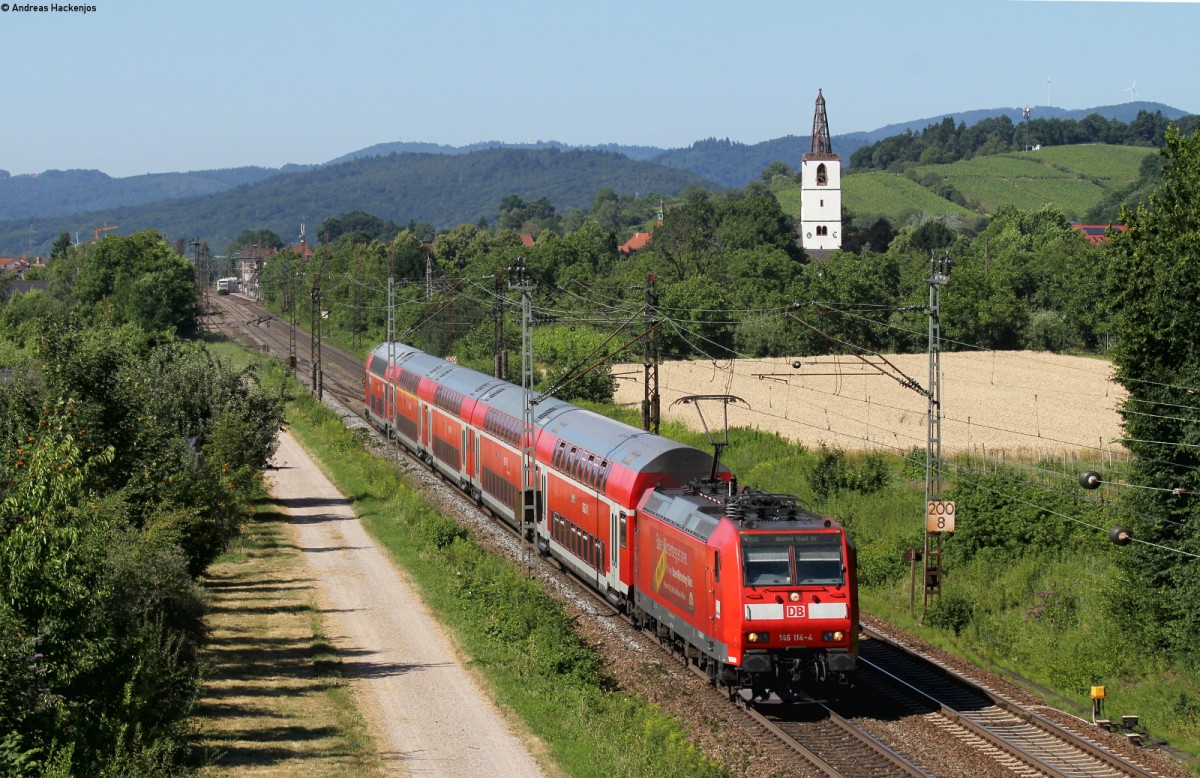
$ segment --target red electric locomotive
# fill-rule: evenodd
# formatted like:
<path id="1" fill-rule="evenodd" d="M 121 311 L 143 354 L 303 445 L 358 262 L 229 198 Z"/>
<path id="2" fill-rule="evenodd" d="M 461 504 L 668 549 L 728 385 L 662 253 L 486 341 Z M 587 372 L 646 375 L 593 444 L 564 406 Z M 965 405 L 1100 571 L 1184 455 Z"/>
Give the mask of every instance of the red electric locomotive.
<path id="1" fill-rule="evenodd" d="M 805 510 L 794 497 L 743 488 L 709 454 L 545 395 L 535 395 L 536 525 L 538 547 L 707 672 L 714 682 L 732 691 L 751 688 L 757 696 L 825 683 L 849 683 L 856 665 L 858 617 L 855 549 L 841 525 Z M 522 390 L 518 386 L 396 343 L 377 346 L 367 360 L 364 416 L 507 522 L 518 527 L 521 513 L 521 446 Z"/>

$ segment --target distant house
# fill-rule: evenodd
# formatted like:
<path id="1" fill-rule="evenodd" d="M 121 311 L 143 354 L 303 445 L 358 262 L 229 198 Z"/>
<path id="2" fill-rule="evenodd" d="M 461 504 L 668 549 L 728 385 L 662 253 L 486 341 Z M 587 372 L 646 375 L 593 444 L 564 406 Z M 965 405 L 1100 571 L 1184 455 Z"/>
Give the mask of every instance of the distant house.
<path id="1" fill-rule="evenodd" d="M 1125 232 L 1129 229 L 1126 226 L 1117 224 L 1107 225 L 1083 224 L 1071 224 L 1072 228 L 1078 230 L 1084 234 L 1088 241 L 1094 244 L 1104 244 L 1108 239 L 1108 234 L 1109 230 Z"/>
<path id="2" fill-rule="evenodd" d="M 520 237 L 522 245 L 525 247 L 531 247 L 535 245 L 535 239 L 533 235 L 529 233 L 521 233 Z"/>
<path id="3" fill-rule="evenodd" d="M 31 266 L 26 259 L 22 257 L 0 257 L 0 274 L 22 277 L 25 271 Z"/>
<path id="4" fill-rule="evenodd" d="M 315 255 L 315 252 L 306 242 L 302 241 L 298 244 L 290 247 L 284 250 L 289 250 L 293 252 L 302 260 L 307 261 L 312 259 Z"/>
<path id="5" fill-rule="evenodd" d="M 618 247 L 618 251 L 623 254 L 629 255 L 644 248 L 649 242 L 651 238 L 651 233 L 643 232 L 637 232 L 627 241 Z"/>

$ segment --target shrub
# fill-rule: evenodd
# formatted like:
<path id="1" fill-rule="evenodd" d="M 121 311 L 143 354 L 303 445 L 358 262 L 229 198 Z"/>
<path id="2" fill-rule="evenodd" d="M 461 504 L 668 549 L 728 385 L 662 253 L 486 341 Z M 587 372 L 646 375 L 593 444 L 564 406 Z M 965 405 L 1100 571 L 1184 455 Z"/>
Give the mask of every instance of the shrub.
<path id="1" fill-rule="evenodd" d="M 926 621 L 929 625 L 937 628 L 953 630 L 956 636 L 969 626 L 974 616 L 974 602 L 969 598 L 959 593 L 945 593 L 937 599 L 928 614 Z"/>
<path id="2" fill-rule="evenodd" d="M 822 443 L 817 454 L 817 459 L 809 476 L 810 487 L 815 495 L 822 500 L 827 499 L 838 492 L 846 485 L 848 478 L 848 472 L 844 452 L 839 449 L 830 449 Z"/>

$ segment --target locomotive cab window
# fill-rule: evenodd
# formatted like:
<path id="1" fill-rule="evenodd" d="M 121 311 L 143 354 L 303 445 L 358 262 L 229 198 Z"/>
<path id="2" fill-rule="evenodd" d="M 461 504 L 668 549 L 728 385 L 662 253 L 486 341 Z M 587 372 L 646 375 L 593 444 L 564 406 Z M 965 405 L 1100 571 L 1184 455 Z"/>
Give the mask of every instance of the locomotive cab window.
<path id="1" fill-rule="evenodd" d="M 840 544 L 836 543 L 828 546 L 811 548 L 794 548 L 797 574 L 796 581 L 797 585 L 809 585 L 842 584 L 843 569 Z"/>
<path id="2" fill-rule="evenodd" d="M 791 534 L 747 534 L 742 536 L 743 556 L 745 563 L 744 578 L 746 586 L 784 586 L 841 585 L 844 581 L 844 567 L 840 535 L 836 533 L 795 533 Z"/>

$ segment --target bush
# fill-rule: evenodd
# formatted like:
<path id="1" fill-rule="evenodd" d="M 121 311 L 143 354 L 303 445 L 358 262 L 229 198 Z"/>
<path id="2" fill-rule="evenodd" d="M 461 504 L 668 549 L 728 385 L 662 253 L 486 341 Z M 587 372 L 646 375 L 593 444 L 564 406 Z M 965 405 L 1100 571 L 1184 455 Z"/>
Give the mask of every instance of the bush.
<path id="1" fill-rule="evenodd" d="M 926 473 L 926 450 L 919 447 L 912 447 L 904 457 L 902 468 L 902 474 L 906 477 L 915 480 L 924 480 Z"/>
<path id="2" fill-rule="evenodd" d="M 938 628 L 953 630 L 956 636 L 969 626 L 974 616 L 975 605 L 973 601 L 964 595 L 956 593 L 947 593 L 936 599 L 926 618 L 927 625 Z"/>
<path id="3" fill-rule="evenodd" d="M 844 490 L 851 490 L 863 494 L 870 494 L 876 492 L 886 484 L 888 479 L 888 471 L 882 455 L 877 452 L 868 453 L 859 466 L 852 466 L 848 463 L 844 452 L 839 449 L 833 449 L 821 444 L 814 464 L 808 478 L 813 493 L 820 499 L 824 500 Z"/>
<path id="4" fill-rule="evenodd" d="M 843 489 L 848 479 L 848 471 L 844 452 L 839 449 L 831 449 L 821 443 L 817 456 L 817 460 L 813 467 L 809 477 L 810 486 L 814 494 L 820 499 L 825 500 Z"/>
<path id="5" fill-rule="evenodd" d="M 888 471 L 882 455 L 877 452 L 868 452 L 860 465 L 853 470 L 849 479 L 851 488 L 863 494 L 871 494 L 877 492 L 887 484 L 888 478 Z"/>

